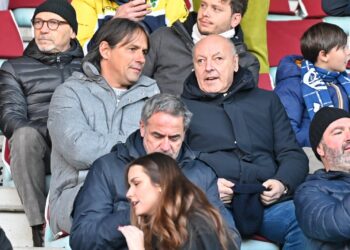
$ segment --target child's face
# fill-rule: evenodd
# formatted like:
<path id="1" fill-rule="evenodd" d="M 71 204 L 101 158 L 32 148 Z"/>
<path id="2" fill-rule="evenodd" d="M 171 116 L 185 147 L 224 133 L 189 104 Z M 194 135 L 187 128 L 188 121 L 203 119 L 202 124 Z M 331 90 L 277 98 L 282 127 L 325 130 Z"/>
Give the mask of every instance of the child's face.
<path id="1" fill-rule="evenodd" d="M 329 71 L 337 72 L 341 72 L 346 70 L 346 66 L 348 61 L 350 58 L 350 51 L 347 45 L 342 47 L 335 47 L 330 50 L 325 56 L 324 64 L 323 67 Z"/>

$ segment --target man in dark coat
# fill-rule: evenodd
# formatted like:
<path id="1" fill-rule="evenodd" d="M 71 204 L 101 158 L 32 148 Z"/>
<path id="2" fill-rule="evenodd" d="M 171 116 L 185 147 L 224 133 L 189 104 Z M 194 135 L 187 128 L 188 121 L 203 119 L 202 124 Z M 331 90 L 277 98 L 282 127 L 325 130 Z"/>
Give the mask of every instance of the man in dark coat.
<path id="1" fill-rule="evenodd" d="M 194 13 L 190 14 L 184 23 L 177 21 L 170 27 L 162 27 L 153 32 L 150 38 L 150 50 L 147 56 L 146 63 L 144 69 L 144 74 L 156 80 L 162 93 L 182 94 L 183 88 L 183 83 L 187 76 L 193 71 L 192 54 L 193 46 L 204 37 L 210 34 L 219 34 L 224 37 L 231 39 L 235 45 L 240 59 L 240 66 L 248 69 L 253 75 L 255 84 L 257 85 L 260 65 L 256 57 L 246 50 L 246 46 L 243 41 L 243 33 L 239 25 L 247 7 L 247 0 L 202 0 L 198 11 L 198 15 Z"/>
<path id="2" fill-rule="evenodd" d="M 112 152 L 96 160 L 90 170 L 83 186 L 79 192 L 74 204 L 73 221 L 70 238 L 70 244 L 73 249 L 120 249 L 126 247 L 125 239 L 117 229 L 119 225 L 130 225 L 130 210 L 129 203 L 126 197 L 126 191 L 125 169 L 130 162 L 149 153 L 162 152 L 176 159 L 185 175 L 205 192 L 209 200 L 220 212 L 231 232 L 234 241 L 239 247 L 240 239 L 232 219 L 219 198 L 216 175 L 206 164 L 198 160 L 195 154 L 183 141 L 192 115 L 178 97 L 167 94 L 158 94 L 146 101 L 142 111 L 140 129 L 129 136 L 126 143 L 116 145 Z"/>
<path id="3" fill-rule="evenodd" d="M 227 204 L 232 203 L 232 198 L 235 194 L 235 187 L 244 184 L 253 184 L 262 185 L 267 189 L 260 196 L 260 201 L 264 207 L 261 225 L 257 228 L 256 232 L 276 243 L 284 245 L 284 249 L 304 249 L 305 238 L 297 224 L 294 212 L 294 205 L 290 199 L 296 188 L 304 179 L 308 171 L 308 162 L 307 158 L 297 143 L 285 111 L 278 98 L 274 93 L 256 88 L 251 73 L 245 69 L 239 67 L 237 54 L 233 43 L 229 40 L 217 35 L 212 35 L 203 39 L 194 47 L 193 60 L 195 70 L 189 77 L 185 83 L 183 95 L 183 99 L 193 114 L 193 118 L 189 127 L 187 141 L 193 149 L 200 152 L 199 159 L 214 168 L 219 178 L 218 183 L 219 192 L 222 200 Z"/>
<path id="4" fill-rule="evenodd" d="M 47 128 L 48 109 L 52 94 L 58 85 L 62 83 L 75 71 L 80 70 L 80 62 L 83 56 L 82 50 L 78 42 L 75 38 L 78 26 L 74 9 L 66 0 L 48 0 L 36 8 L 32 21 L 34 29 L 34 38 L 28 45 L 22 57 L 15 59 L 9 60 L 2 65 L 0 72 L 0 128 L 10 143 L 11 165 L 12 175 L 30 225 L 32 227 L 34 246 L 42 246 L 42 235 L 46 197 L 45 184 L 45 174 L 50 173 L 50 140 Z"/>
<path id="5" fill-rule="evenodd" d="M 350 249 L 350 146 L 350 114 L 345 110 L 332 107 L 324 107 L 317 112 L 311 122 L 309 135 L 311 146 L 317 158 L 322 161 L 324 168 L 317 171 L 313 174 L 308 176 L 306 180 L 297 190 L 295 196 L 296 215 L 300 226 L 309 240 L 307 249 L 314 250 L 323 250 Z"/>

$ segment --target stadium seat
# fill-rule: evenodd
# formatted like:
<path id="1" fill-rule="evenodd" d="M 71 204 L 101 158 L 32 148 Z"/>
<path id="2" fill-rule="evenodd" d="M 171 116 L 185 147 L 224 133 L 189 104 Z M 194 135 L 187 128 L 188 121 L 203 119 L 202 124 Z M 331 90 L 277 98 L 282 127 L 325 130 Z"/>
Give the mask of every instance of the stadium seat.
<path id="1" fill-rule="evenodd" d="M 300 49 L 300 39 L 303 33 L 311 26 L 315 24 L 324 21 L 321 19 L 305 19 L 301 20 L 277 21 L 267 20 L 267 36 L 268 50 L 270 69 L 270 74 L 274 83 L 275 81 L 275 76 L 276 68 L 283 57 L 287 55 L 296 54 L 301 54 Z"/>
<path id="2" fill-rule="evenodd" d="M 270 14 L 289 15 L 295 15 L 297 10 L 298 4 L 298 2 L 297 1 L 279 0 L 270 0 L 269 13 Z"/>
<path id="3" fill-rule="evenodd" d="M 0 34 L 2 34 L 0 37 L 0 66 L 6 59 L 15 58 L 23 55 L 23 46 L 22 39 L 13 15 L 11 10 L 0 11 Z"/>
<path id="4" fill-rule="evenodd" d="M 274 85 L 271 77 L 270 74 L 266 73 L 260 73 L 259 76 L 258 86 L 259 88 L 267 90 L 272 91 L 274 87 Z"/>
<path id="5" fill-rule="evenodd" d="M 14 10 L 12 9 L 23 8 L 35 8 L 39 5 L 45 1 L 46 0 L 9 0 L 9 9 Z"/>
<path id="6" fill-rule="evenodd" d="M 321 0 L 304 0 L 300 1 L 300 6 L 302 14 L 303 17 L 308 18 L 321 18 L 327 16 L 327 14 L 323 11 L 322 7 Z"/>

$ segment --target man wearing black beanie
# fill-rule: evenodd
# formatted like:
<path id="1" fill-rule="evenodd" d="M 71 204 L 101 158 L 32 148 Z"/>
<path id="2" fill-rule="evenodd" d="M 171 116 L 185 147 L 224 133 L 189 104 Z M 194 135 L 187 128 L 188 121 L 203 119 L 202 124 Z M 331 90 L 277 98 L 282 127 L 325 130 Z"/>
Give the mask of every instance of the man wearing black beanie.
<path id="1" fill-rule="evenodd" d="M 28 45 L 22 57 L 9 60 L 1 66 L 0 75 L 0 128 L 10 143 L 11 165 L 11 174 L 20 197 L 27 217 L 33 233 L 33 242 L 35 247 L 43 246 L 43 228 L 46 197 L 45 182 L 45 175 L 50 173 L 50 164 L 51 142 L 47 127 L 48 112 L 50 100 L 55 89 L 61 84 L 75 71 L 80 71 L 83 54 L 81 47 L 75 38 L 78 30 L 75 9 L 65 0 L 47 0 L 36 8 L 32 20 L 34 31 L 34 38 Z"/>
<path id="2" fill-rule="evenodd" d="M 350 115 L 346 110 L 329 107 L 324 107 L 316 113 L 311 123 L 309 133 L 311 146 L 317 158 L 322 161 L 324 168 L 317 171 L 306 179 L 306 182 L 301 185 L 296 192 L 294 198 L 297 219 L 300 226 L 307 237 L 309 245 L 309 249 L 350 249 Z"/>

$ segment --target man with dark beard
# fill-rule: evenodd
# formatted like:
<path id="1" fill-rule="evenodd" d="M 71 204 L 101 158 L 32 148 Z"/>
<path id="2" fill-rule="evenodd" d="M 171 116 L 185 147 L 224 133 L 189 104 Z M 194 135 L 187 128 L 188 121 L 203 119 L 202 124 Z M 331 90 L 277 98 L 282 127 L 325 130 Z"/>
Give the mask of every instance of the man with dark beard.
<path id="1" fill-rule="evenodd" d="M 306 179 L 306 182 L 299 187 L 295 194 L 295 202 L 297 219 L 308 240 L 308 249 L 350 249 L 350 145 L 350 115 L 346 110 L 329 107 L 325 107 L 316 113 L 310 125 L 310 140 L 311 146 L 317 158 L 322 161 L 324 168 L 317 171 Z"/>

